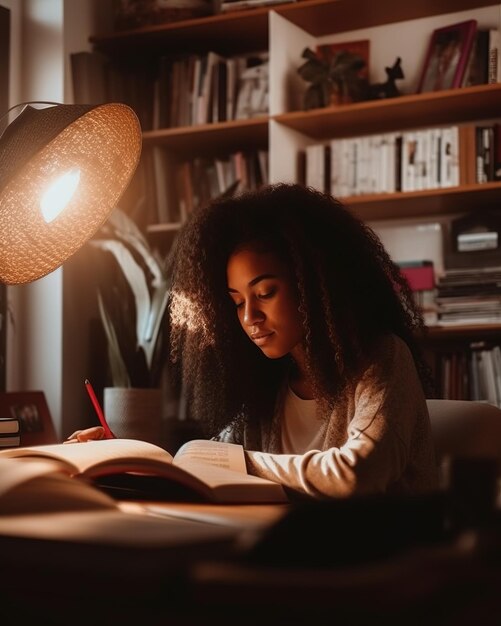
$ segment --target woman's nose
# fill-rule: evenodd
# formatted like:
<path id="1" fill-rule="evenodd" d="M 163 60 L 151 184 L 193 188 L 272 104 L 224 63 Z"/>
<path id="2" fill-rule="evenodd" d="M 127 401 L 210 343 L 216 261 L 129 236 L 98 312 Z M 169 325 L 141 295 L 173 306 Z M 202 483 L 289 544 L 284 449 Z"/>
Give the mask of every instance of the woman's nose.
<path id="1" fill-rule="evenodd" d="M 253 302 L 249 301 L 245 305 L 243 321 L 247 326 L 252 326 L 259 322 L 263 321 L 264 317 L 263 313 Z"/>

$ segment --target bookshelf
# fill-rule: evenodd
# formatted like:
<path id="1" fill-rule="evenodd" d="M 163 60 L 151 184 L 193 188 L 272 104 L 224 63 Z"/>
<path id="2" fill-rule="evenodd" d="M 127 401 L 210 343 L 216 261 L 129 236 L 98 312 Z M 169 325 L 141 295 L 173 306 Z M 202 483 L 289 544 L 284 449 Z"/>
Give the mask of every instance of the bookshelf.
<path id="1" fill-rule="evenodd" d="M 95 49 L 115 58 L 141 58 L 145 65 L 165 53 L 206 53 L 211 50 L 226 56 L 268 50 L 270 60 L 269 93 L 270 107 L 268 115 L 253 119 L 144 131 L 145 149 L 160 147 L 171 155 L 173 162 L 196 157 L 215 157 L 238 150 L 269 150 L 269 180 L 290 182 L 298 179 L 298 155 L 311 144 L 334 139 L 386 132 L 429 128 L 445 125 L 497 120 L 501 107 L 501 84 L 489 84 L 422 94 L 415 93 L 431 32 L 436 28 L 468 19 L 477 19 L 479 28 L 501 28 L 501 3 L 487 0 L 424 0 L 412 3 L 390 0 L 375 3 L 371 0 L 300 0 L 292 3 L 216 15 L 115 33 L 92 35 L 89 40 Z M 372 82 L 385 81 L 384 67 L 392 64 L 398 55 L 403 59 L 404 79 L 397 84 L 403 95 L 394 99 L 371 101 L 307 111 L 302 111 L 302 97 L 307 86 L 297 74 L 303 48 L 333 42 L 352 41 L 365 38 L 371 41 L 369 74 Z M 470 210 L 495 206 L 501 198 L 501 181 L 415 191 L 347 197 L 342 199 L 353 211 L 377 230 L 377 222 L 435 219 L 444 220 Z M 495 341 L 501 330 L 501 324 L 430 328 L 423 342 L 431 362 L 441 350 L 466 348 L 474 341 Z M 159 241 L 163 234 L 171 240 L 176 228 L 153 223 L 148 229 Z"/>

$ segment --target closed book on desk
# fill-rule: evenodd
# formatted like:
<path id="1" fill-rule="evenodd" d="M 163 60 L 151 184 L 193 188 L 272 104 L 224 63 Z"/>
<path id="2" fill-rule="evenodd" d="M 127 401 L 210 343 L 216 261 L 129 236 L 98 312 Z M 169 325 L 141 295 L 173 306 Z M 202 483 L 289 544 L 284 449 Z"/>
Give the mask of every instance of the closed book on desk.
<path id="1" fill-rule="evenodd" d="M 19 446 L 20 444 L 20 424 L 18 418 L 10 417 L 0 417 L 0 448 Z"/>
<path id="2" fill-rule="evenodd" d="M 214 441 L 194 440 L 183 445 L 174 456 L 156 445 L 138 440 L 110 439 L 91 442 L 24 447 L 0 451 L 0 460 L 4 457 L 15 458 L 19 462 L 41 459 L 52 460 L 62 472 L 76 480 L 91 482 L 122 499 L 129 498 L 204 501 L 233 503 L 284 502 L 288 499 L 282 486 L 277 483 L 247 474 L 243 448 L 239 445 Z"/>

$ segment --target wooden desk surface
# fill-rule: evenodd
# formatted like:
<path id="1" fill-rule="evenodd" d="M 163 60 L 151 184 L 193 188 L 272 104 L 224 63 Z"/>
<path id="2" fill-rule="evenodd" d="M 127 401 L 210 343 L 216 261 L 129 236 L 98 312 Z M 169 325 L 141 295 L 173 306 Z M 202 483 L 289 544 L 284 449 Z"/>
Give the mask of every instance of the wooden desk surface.
<path id="1" fill-rule="evenodd" d="M 138 506 L 148 514 L 163 517 L 169 517 L 220 525 L 242 530 L 262 530 L 280 519 L 291 508 L 286 504 L 226 504 L 192 503 L 145 502 L 137 503 L 130 503 L 126 502 L 121 505 L 125 510 L 129 509 L 133 511 Z"/>

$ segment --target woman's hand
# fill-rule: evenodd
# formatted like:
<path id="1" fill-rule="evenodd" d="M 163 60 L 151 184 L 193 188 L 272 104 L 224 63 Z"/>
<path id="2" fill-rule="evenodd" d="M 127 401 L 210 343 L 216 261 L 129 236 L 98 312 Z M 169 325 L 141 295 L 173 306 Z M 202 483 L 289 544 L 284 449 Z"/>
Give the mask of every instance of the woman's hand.
<path id="1" fill-rule="evenodd" d="M 103 439 L 105 436 L 105 432 L 103 426 L 96 426 L 85 429 L 76 431 L 70 435 L 64 443 L 75 443 L 84 442 Z"/>

